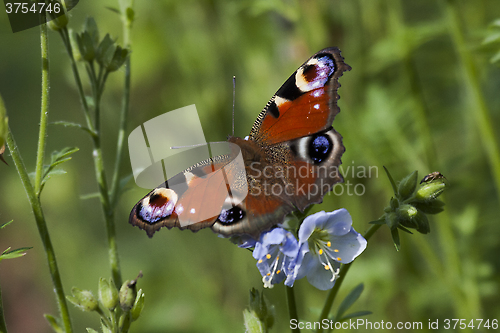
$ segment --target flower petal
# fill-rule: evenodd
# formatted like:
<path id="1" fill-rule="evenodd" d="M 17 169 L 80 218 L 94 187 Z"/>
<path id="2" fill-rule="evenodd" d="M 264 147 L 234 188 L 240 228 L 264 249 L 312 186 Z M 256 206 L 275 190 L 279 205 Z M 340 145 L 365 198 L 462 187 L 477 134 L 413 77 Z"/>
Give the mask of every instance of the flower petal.
<path id="1" fill-rule="evenodd" d="M 367 242 L 362 235 L 357 232 L 351 227 L 349 233 L 342 236 L 332 236 L 330 240 L 332 244 L 332 251 L 329 251 L 336 260 L 342 263 L 350 263 L 358 256 L 363 252 L 366 247 Z"/>

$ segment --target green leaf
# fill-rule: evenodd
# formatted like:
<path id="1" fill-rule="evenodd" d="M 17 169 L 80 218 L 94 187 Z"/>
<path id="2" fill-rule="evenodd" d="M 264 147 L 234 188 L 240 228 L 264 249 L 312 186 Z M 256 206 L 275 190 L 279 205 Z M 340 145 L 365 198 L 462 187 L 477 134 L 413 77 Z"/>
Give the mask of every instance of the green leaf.
<path id="1" fill-rule="evenodd" d="M 361 284 L 357 285 L 345 298 L 340 305 L 337 312 L 336 318 L 342 318 L 344 313 L 357 301 L 361 294 L 364 288 L 364 286 L 362 282 Z"/>
<path id="2" fill-rule="evenodd" d="M 491 59 L 490 57 L 490 63 L 494 64 L 500 61 L 500 50 L 499 52 L 495 54 Z"/>
<path id="3" fill-rule="evenodd" d="M 55 121 L 57 122 L 52 122 L 49 124 L 60 125 L 61 125 L 65 127 L 74 127 L 83 130 L 92 135 L 94 135 L 94 133 L 88 128 L 80 124 L 66 121 Z"/>
<path id="4" fill-rule="evenodd" d="M 401 230 L 410 234 L 414 234 L 412 232 L 403 226 L 402 225 L 398 225 L 398 228 Z"/>
<path id="5" fill-rule="evenodd" d="M 105 8 L 117 14 L 120 14 L 120 12 L 117 8 L 106 6 Z"/>
<path id="6" fill-rule="evenodd" d="M 359 311 L 347 315 L 342 318 L 341 321 L 343 321 L 354 318 L 369 315 L 373 313 L 370 311 Z"/>
<path id="7" fill-rule="evenodd" d="M 500 42 L 500 32 L 496 32 L 489 35 L 483 40 L 482 45 L 486 45 L 493 44 L 499 42 Z"/>
<path id="8" fill-rule="evenodd" d="M 384 165 L 383 167 L 389 179 L 395 195 L 397 195 L 397 187 L 395 182 L 388 170 Z"/>
<path id="9" fill-rule="evenodd" d="M 26 254 L 25 251 L 26 251 L 32 248 L 33 247 L 26 247 L 20 248 L 13 250 L 9 251 L 10 249 L 10 247 L 9 246 L 0 256 L 0 260 L 7 259 L 11 259 L 20 257 L 25 255 Z"/>
<path id="10" fill-rule="evenodd" d="M 398 252 L 400 249 L 400 240 L 398 230 L 397 228 L 393 228 L 395 229 L 391 229 L 391 233 L 394 244 L 395 247 Z"/>
<path id="11" fill-rule="evenodd" d="M 99 192 L 95 192 L 93 193 L 85 194 L 80 196 L 81 201 L 82 200 L 86 200 L 95 198 L 99 198 L 100 197 L 100 193 Z"/>
<path id="12" fill-rule="evenodd" d="M 384 217 L 378 220 L 373 221 L 369 222 L 369 224 L 382 225 L 386 224 L 385 217 L 384 215 Z"/>
<path id="13" fill-rule="evenodd" d="M 134 20 L 135 14 L 134 10 L 130 7 L 127 7 L 126 10 L 126 16 L 128 24 L 132 24 L 132 23 Z"/>
<path id="14" fill-rule="evenodd" d="M 60 324 L 60 320 L 49 314 L 44 314 L 44 316 L 50 325 L 56 333 L 65 333 Z"/>
<path id="15" fill-rule="evenodd" d="M 4 228 L 5 227 L 13 222 L 13 220 L 9 221 L 5 223 L 4 222 L 1 226 L 0 224 L 0 229 Z"/>
<path id="16" fill-rule="evenodd" d="M 91 328 L 86 328 L 87 332 L 90 333 L 99 333 L 97 331 Z"/>
<path id="17" fill-rule="evenodd" d="M 78 151 L 80 149 L 76 147 L 67 147 L 59 151 L 54 151 L 51 156 L 51 162 L 49 166 L 45 168 L 43 177 L 42 181 L 42 185 L 53 175 L 63 174 L 67 173 L 63 170 L 54 170 L 55 167 L 60 164 L 70 160 L 71 159 L 70 155 Z"/>

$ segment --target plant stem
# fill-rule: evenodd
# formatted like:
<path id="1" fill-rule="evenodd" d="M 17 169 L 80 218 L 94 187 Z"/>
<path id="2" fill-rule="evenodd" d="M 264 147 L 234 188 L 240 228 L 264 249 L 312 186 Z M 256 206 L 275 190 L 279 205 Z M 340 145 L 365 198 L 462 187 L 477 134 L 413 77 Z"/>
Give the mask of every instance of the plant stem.
<path id="1" fill-rule="evenodd" d="M 1 292 L 1 287 L 0 289 L 0 333 L 7 333 L 6 323 L 3 310 L 3 306 Z"/>
<path id="2" fill-rule="evenodd" d="M 92 122 L 89 111 L 75 59 L 73 53 L 67 29 L 65 28 L 61 30 L 61 36 L 71 61 L 73 72 L 80 96 L 88 127 L 92 133 L 92 140 L 94 148 L 93 153 L 94 168 L 99 189 L 101 204 L 105 220 L 108 244 L 108 252 L 112 277 L 115 284 L 119 288 L 122 283 L 116 239 L 116 234 L 114 222 L 114 208 L 111 203 L 104 166 L 101 145 L 100 118 L 99 114 L 100 104 L 100 99 L 108 73 L 106 72 L 103 76 L 99 75 L 99 79 L 93 78 L 93 75 L 89 73 L 89 78 L 91 79 L 93 87 L 93 94 L 96 112 L 95 123 Z M 89 72 L 92 71 L 89 67 Z"/>
<path id="3" fill-rule="evenodd" d="M 464 83 L 472 102 L 472 107 L 470 109 L 475 119 L 478 128 L 478 132 L 488 159 L 495 183 L 498 199 L 500 202 L 500 149 L 496 139 L 492 120 L 483 94 L 481 88 L 475 63 L 465 41 L 465 37 L 461 24 L 458 11 L 454 0 L 446 0 L 446 7 L 450 31 L 463 71 L 465 77 Z"/>
<path id="4" fill-rule="evenodd" d="M 286 286 L 287 300 L 290 319 L 290 320 L 294 319 L 298 321 L 298 317 L 295 299 L 294 291 L 293 287 L 290 287 Z M 292 329 L 292 332 L 296 333 L 300 333 L 300 329 L 298 327 L 294 329 Z"/>
<path id="5" fill-rule="evenodd" d="M 47 258 L 49 269 L 54 287 L 61 317 L 65 329 L 65 333 L 72 333 L 72 327 L 69 313 L 57 263 L 54 249 L 52 245 L 49 233 L 38 195 L 35 191 L 31 183 L 23 161 L 19 152 L 12 133 L 9 127 L 9 131 L 7 139 L 7 144 L 16 168 L 18 172 L 31 205 L 39 233 L 40 237 L 42 241 Z"/>
<path id="6" fill-rule="evenodd" d="M 42 90 L 41 97 L 41 110 L 39 134 L 36 163 L 35 176 L 34 189 L 38 197 L 40 194 L 41 186 L 44 169 L 43 165 L 45 153 L 47 123 L 48 117 L 49 95 L 49 70 L 48 47 L 48 41 L 47 24 L 40 24 L 41 40 L 41 47 L 42 69 L 42 79 L 41 86 Z"/>
<path id="7" fill-rule="evenodd" d="M 343 264 L 340 270 L 339 275 L 333 287 L 330 291 L 325 302 L 324 306 L 319 319 L 319 322 L 322 322 L 323 319 L 327 319 L 336 296 L 342 284 L 344 279 L 353 263 L 348 264 Z M 373 235 L 382 225 L 371 225 L 364 235 L 364 238 L 368 241 Z M 316 332 L 319 333 L 323 332 L 323 328 L 321 326 Z"/>

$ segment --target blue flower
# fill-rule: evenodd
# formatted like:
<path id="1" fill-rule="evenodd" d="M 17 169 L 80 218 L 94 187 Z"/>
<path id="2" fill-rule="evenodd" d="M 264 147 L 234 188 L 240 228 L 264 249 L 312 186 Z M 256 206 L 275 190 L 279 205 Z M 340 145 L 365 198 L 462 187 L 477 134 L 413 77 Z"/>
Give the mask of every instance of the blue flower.
<path id="1" fill-rule="evenodd" d="M 259 241 L 255 244 L 255 248 L 253 252 L 253 256 L 257 261 L 257 266 L 263 278 L 264 287 L 272 288 L 274 284 L 280 283 L 283 280 L 293 273 L 289 268 L 290 265 L 298 253 L 299 247 L 297 240 L 292 233 L 281 228 L 276 228 L 268 232 L 262 234 Z"/>
<path id="2" fill-rule="evenodd" d="M 307 217 L 300 226 L 299 233 L 299 251 L 297 255 L 288 270 L 293 270 L 285 284 L 292 287 L 295 280 L 306 276 L 309 283 L 321 290 L 326 290 L 332 288 L 338 275 L 340 263 L 350 263 L 359 255 L 363 252 L 366 247 L 367 241 L 357 232 L 352 227 L 352 220 L 350 215 L 346 209 L 340 209 L 329 213 L 319 212 Z"/>

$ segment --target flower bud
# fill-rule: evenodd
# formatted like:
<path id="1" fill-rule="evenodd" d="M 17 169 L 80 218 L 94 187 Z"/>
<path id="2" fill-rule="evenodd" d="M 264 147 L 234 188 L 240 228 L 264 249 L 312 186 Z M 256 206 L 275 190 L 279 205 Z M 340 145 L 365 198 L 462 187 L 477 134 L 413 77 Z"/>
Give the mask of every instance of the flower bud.
<path id="1" fill-rule="evenodd" d="M 56 31 L 58 31 L 62 29 L 67 26 L 68 22 L 68 18 L 66 14 L 63 14 L 59 16 L 52 19 L 53 20 L 48 21 L 48 27 L 53 30 Z"/>
<path id="2" fill-rule="evenodd" d="M 123 311 L 129 311 L 133 306 L 137 295 L 136 286 L 136 280 L 131 281 L 127 279 L 122 285 L 119 294 L 120 305 Z"/>
<path id="3" fill-rule="evenodd" d="M 118 295 L 118 291 L 112 280 L 111 280 L 110 284 L 105 278 L 100 278 L 99 283 L 98 294 L 99 300 L 105 307 L 111 311 L 118 305 L 119 299 Z"/>
<path id="4" fill-rule="evenodd" d="M 392 212 L 385 214 L 385 219 L 386 223 L 391 230 L 397 228 L 398 222 L 398 218 L 396 213 Z"/>
<path id="5" fill-rule="evenodd" d="M 73 287 L 72 290 L 72 296 L 67 296 L 68 300 L 83 311 L 88 311 L 88 312 L 96 310 L 98 306 L 98 303 L 92 292 L 87 290 L 83 290 Z"/>
<path id="6" fill-rule="evenodd" d="M 441 212 L 445 210 L 444 209 L 445 203 L 438 199 L 433 200 L 424 202 L 416 202 L 412 203 L 413 206 L 419 210 L 426 214 L 436 214 Z"/>
<path id="7" fill-rule="evenodd" d="M 418 213 L 418 211 L 414 206 L 407 204 L 403 204 L 405 205 L 401 205 L 397 212 L 399 225 L 400 224 L 406 227 L 411 228 L 417 229 L 418 225 L 416 221 L 414 220 Z"/>
<path id="8" fill-rule="evenodd" d="M 410 174 L 401 180 L 398 187 L 398 191 L 399 197 L 403 200 L 407 199 L 408 198 L 412 195 L 416 188 L 417 184 L 418 173 L 419 172 L 415 171 Z"/>
<path id="9" fill-rule="evenodd" d="M 83 61 L 83 58 L 80 52 L 80 47 L 78 41 L 78 35 L 71 29 L 69 29 L 69 36 L 73 57 L 76 61 Z"/>
<path id="10" fill-rule="evenodd" d="M 391 198 L 390 203 L 390 211 L 395 211 L 398 207 L 399 209 L 399 202 L 396 198 L 392 197 L 394 198 Z"/>
<path id="11" fill-rule="evenodd" d="M 132 316 L 131 320 L 134 321 L 138 319 L 144 307 L 144 294 L 141 288 L 138 293 L 133 306 L 131 310 L 131 316 Z"/>
<path id="12" fill-rule="evenodd" d="M 246 328 L 245 332 L 252 333 L 260 333 L 268 331 L 266 330 L 264 325 L 256 314 L 255 312 L 246 309 L 243 311 L 245 330 Z"/>
<path id="13" fill-rule="evenodd" d="M 111 72 L 115 71 L 121 67 L 124 63 L 129 53 L 128 49 L 123 49 L 119 46 L 117 46 L 110 62 L 107 67 L 107 70 Z"/>
<path id="14" fill-rule="evenodd" d="M 80 54 L 83 59 L 84 60 L 90 62 L 94 60 L 96 51 L 92 42 L 92 38 L 86 30 L 82 33 L 77 35 L 77 42 Z"/>
<path id="15" fill-rule="evenodd" d="M 253 315 L 257 317 L 259 321 L 269 329 L 273 326 L 275 318 L 275 310 L 273 305 L 266 299 L 264 295 L 259 293 L 254 287 L 250 291 L 249 310 L 250 314 L 249 318 L 250 322 L 254 322 Z M 245 316 L 245 325 L 247 321 Z"/>
<path id="16" fill-rule="evenodd" d="M 427 201 L 436 199 L 438 196 L 442 194 L 446 186 L 447 185 L 443 182 L 432 182 L 428 183 L 425 183 L 418 189 L 414 198 L 418 201 Z"/>

